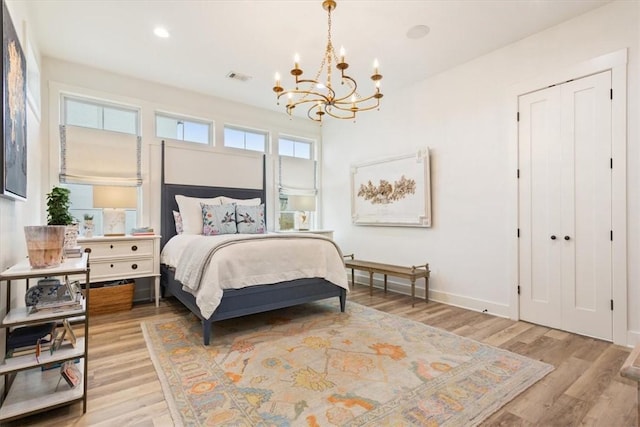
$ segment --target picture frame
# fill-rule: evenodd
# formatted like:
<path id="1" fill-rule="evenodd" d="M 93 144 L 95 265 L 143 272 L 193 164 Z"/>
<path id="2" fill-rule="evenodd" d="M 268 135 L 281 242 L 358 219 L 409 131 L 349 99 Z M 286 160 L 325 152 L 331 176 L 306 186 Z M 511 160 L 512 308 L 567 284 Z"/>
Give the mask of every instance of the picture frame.
<path id="1" fill-rule="evenodd" d="M 429 148 L 425 148 L 414 152 L 382 159 L 355 164 L 351 166 L 351 207 L 352 223 L 356 225 L 387 226 L 418 227 L 432 227 L 431 208 L 431 193 Z"/>
<path id="2" fill-rule="evenodd" d="M 26 74 L 26 59 L 17 33 L 8 10 L 5 0 L 2 0 L 1 12 L 2 16 L 2 91 L 3 95 L 2 106 L 2 119 L 0 126 L 2 138 L 2 146 L 0 152 L 0 162 L 2 166 L 2 176 L 0 180 L 0 196 L 18 200 L 27 200 L 27 132 L 26 119 L 27 115 Z"/>
<path id="3" fill-rule="evenodd" d="M 82 299 L 82 290 L 80 284 L 78 280 L 69 280 L 67 276 L 66 281 L 67 290 L 69 295 L 73 301 L 78 301 Z"/>
<path id="4" fill-rule="evenodd" d="M 295 227 L 295 216 L 294 212 L 281 212 L 279 218 L 279 230 L 293 230 Z"/>
<path id="5" fill-rule="evenodd" d="M 70 323 L 68 319 L 63 319 L 64 334 L 65 333 L 67 337 L 67 338 L 74 348 L 75 347 L 76 347 L 77 342 L 77 338 Z"/>

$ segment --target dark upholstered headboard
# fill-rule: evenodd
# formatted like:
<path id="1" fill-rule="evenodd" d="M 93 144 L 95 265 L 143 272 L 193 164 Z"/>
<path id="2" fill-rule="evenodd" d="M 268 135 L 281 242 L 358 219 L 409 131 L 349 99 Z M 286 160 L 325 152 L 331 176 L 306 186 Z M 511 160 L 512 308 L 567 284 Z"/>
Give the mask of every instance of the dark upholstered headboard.
<path id="1" fill-rule="evenodd" d="M 266 220 L 266 193 L 265 158 L 263 155 L 262 164 L 262 175 L 263 179 L 262 188 L 258 189 L 236 188 L 208 186 L 190 185 L 167 183 L 165 181 L 165 145 L 163 141 L 162 150 L 162 171 L 161 194 L 161 248 L 172 237 L 176 235 L 175 224 L 173 214 L 173 210 L 178 211 L 178 206 L 174 196 L 179 195 L 183 195 L 188 197 L 209 198 L 220 196 L 225 196 L 236 199 L 247 199 L 259 197 L 265 205 L 265 222 Z"/>

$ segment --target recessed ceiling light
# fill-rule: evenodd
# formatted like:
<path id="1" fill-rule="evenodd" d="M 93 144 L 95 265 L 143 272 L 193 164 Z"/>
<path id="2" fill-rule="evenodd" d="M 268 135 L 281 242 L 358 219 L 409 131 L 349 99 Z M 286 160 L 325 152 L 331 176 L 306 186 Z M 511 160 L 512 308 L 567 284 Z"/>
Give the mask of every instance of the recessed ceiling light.
<path id="1" fill-rule="evenodd" d="M 429 33 L 430 29 L 428 26 L 424 25 L 416 25 L 414 26 L 408 30 L 407 34 L 406 34 L 408 38 L 413 39 L 417 39 L 425 37 L 428 33 Z"/>
<path id="2" fill-rule="evenodd" d="M 166 29 L 162 27 L 157 27 L 154 29 L 154 33 L 157 37 L 164 38 L 168 38 L 170 35 L 167 29 Z"/>

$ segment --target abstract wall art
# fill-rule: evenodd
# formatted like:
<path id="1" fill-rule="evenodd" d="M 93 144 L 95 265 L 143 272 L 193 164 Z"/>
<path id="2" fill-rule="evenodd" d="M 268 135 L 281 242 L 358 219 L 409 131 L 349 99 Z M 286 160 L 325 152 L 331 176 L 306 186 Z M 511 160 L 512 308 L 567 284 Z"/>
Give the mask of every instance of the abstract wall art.
<path id="1" fill-rule="evenodd" d="M 351 170 L 351 193 L 352 223 L 359 225 L 431 227 L 431 204 L 429 150 L 425 148 L 417 152 L 373 161 L 364 162 L 352 165 Z"/>
<path id="2" fill-rule="evenodd" d="M 2 149 L 0 153 L 0 159 L 2 166 L 2 181 L 0 191 L 0 195 L 19 200 L 26 200 L 27 194 L 27 165 L 26 104 L 26 60 L 16 31 L 8 11 L 5 0 L 2 0 L 2 91 L 3 95 L 2 110 L 2 121 L 0 127 L 2 138 Z"/>

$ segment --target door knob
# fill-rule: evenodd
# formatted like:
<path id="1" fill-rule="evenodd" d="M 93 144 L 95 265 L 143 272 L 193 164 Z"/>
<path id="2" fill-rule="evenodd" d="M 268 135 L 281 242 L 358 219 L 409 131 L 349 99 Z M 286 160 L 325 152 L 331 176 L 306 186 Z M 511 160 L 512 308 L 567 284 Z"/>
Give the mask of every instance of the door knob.
<path id="1" fill-rule="evenodd" d="M 564 236 L 564 240 L 569 241 L 570 240 L 570 236 L 566 235 Z"/>
<path id="2" fill-rule="evenodd" d="M 556 240 L 556 236 L 555 235 L 551 235 L 550 239 L 551 237 L 551 240 Z"/>

